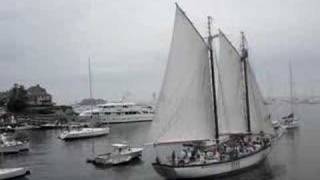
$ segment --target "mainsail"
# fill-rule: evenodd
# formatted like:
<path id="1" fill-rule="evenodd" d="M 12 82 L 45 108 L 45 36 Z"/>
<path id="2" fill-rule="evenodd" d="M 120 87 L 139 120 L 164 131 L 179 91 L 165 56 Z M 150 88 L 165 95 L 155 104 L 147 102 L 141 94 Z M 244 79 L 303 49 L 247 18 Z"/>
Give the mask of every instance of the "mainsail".
<path id="1" fill-rule="evenodd" d="M 151 129 L 152 143 L 178 142 L 196 140 L 214 139 L 215 132 L 214 131 L 215 126 L 213 114 L 211 85 L 210 70 L 207 45 L 201 36 L 181 9 L 177 5 L 173 35 L 171 45 L 166 71 L 157 105 L 156 114 Z"/>
<path id="2" fill-rule="evenodd" d="M 219 31 L 219 36 L 217 50 L 217 62 L 219 75 L 218 90 L 218 96 L 219 100 L 220 108 L 218 108 L 219 112 L 219 132 L 223 134 L 238 133 L 242 133 L 246 132 L 247 128 L 247 122 L 244 115 L 244 106 L 243 91 L 244 93 L 243 82 L 242 67 L 241 56 L 231 43 L 221 31 Z"/>
<path id="3" fill-rule="evenodd" d="M 248 78 L 249 103 L 250 104 L 251 132 L 254 133 L 259 133 L 262 131 L 269 134 L 273 134 L 275 133 L 271 122 L 270 116 L 267 109 L 261 92 L 254 73 L 252 68 L 248 62 L 247 70 Z"/>

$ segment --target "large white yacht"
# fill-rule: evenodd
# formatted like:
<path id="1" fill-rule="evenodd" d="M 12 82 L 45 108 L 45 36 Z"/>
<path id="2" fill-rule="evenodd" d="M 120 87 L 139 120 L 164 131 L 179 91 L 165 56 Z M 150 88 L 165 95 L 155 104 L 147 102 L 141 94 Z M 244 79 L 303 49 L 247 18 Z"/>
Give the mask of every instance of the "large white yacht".
<path id="1" fill-rule="evenodd" d="M 133 103 L 134 102 L 111 102 L 109 103 L 98 105 L 96 109 L 84 111 L 80 114 L 80 119 L 88 119 L 91 117 L 95 118 L 93 119 L 97 119 L 102 123 L 124 123 L 131 122 L 148 121 L 152 121 L 154 114 L 154 110 L 153 106 L 149 105 Z"/>

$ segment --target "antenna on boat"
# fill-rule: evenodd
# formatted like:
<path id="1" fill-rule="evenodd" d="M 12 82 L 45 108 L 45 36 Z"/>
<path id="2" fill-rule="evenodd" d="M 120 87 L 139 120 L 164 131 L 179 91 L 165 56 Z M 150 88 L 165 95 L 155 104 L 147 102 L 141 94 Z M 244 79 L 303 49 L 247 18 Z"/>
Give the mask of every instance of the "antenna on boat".
<path id="1" fill-rule="evenodd" d="M 217 106 L 215 81 L 215 73 L 213 56 L 213 52 L 212 45 L 213 37 L 211 31 L 212 17 L 210 16 L 208 16 L 208 40 L 209 54 L 211 70 L 212 91 L 213 99 L 212 98 L 213 102 L 214 117 L 215 125 L 215 136 L 216 142 L 218 145 L 219 141 L 219 130 L 218 123 Z"/>
<path id="2" fill-rule="evenodd" d="M 250 106 L 249 102 L 248 81 L 247 69 L 248 61 L 247 63 L 248 55 L 248 51 L 246 47 L 246 39 L 243 31 L 241 31 L 241 42 L 240 46 L 241 54 L 241 60 L 243 64 L 244 78 L 245 86 L 245 90 L 246 110 L 247 128 L 247 132 L 250 133 L 251 133 L 251 129 Z"/>

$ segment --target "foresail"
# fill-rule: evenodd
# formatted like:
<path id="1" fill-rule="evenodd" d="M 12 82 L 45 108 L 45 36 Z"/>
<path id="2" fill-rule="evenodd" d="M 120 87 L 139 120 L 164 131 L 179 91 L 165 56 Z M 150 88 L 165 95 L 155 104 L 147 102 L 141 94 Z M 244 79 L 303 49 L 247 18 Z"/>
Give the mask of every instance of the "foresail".
<path id="1" fill-rule="evenodd" d="M 166 71 L 158 101 L 155 117 L 151 129 L 151 143 L 159 143 L 209 139 L 214 139 L 214 123 L 212 105 L 212 98 L 209 60 L 208 57 L 208 48 L 204 41 L 184 13 L 177 6 L 173 35 L 171 45 Z"/>
<path id="2" fill-rule="evenodd" d="M 275 134 L 274 130 L 272 126 L 271 117 L 266 106 L 261 92 L 254 73 L 252 68 L 248 62 L 247 70 L 248 74 L 248 83 L 249 99 L 250 107 L 251 127 L 251 131 L 254 133 L 259 133 L 262 131 L 269 134 Z"/>
<path id="3" fill-rule="evenodd" d="M 247 122 L 244 115 L 244 102 L 243 95 L 244 89 L 242 69 L 241 57 L 238 52 L 226 37 L 220 30 L 219 32 L 218 46 L 217 57 L 218 73 L 219 80 L 218 84 L 219 118 L 219 130 L 221 134 L 238 133 L 243 133 L 247 131 Z"/>

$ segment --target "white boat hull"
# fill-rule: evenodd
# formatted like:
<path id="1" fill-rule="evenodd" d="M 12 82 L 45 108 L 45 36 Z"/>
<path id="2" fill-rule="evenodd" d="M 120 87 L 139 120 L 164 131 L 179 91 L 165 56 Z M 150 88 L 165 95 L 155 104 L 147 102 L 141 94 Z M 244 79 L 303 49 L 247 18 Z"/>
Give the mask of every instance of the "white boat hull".
<path id="1" fill-rule="evenodd" d="M 196 165 L 182 166 L 179 167 L 175 166 L 175 167 L 168 165 L 161 165 L 154 163 L 153 166 L 157 173 L 166 178 L 172 179 L 189 178 L 198 178 L 212 176 L 216 176 L 231 173 L 248 168 L 257 164 L 266 158 L 269 153 L 271 149 L 271 147 L 269 147 L 249 156 L 245 157 L 242 158 L 235 161 L 207 164 Z"/>
<path id="2" fill-rule="evenodd" d="M 30 174 L 30 170 L 29 170 L 26 168 L 7 168 L 3 169 L 0 169 L 0 180 L 10 179 L 13 178 L 20 177 Z"/>
<path id="3" fill-rule="evenodd" d="M 29 126 L 25 126 L 15 127 L 14 130 L 17 131 L 29 130 L 38 129 L 40 128 L 40 126 L 36 126 L 28 125 Z"/>
<path id="4" fill-rule="evenodd" d="M 0 148 L 0 153 L 8 154 L 13 153 L 19 153 L 21 151 L 25 151 L 29 150 L 29 144 L 27 141 L 26 143 L 11 145 L 1 145 Z"/>
<path id="5" fill-rule="evenodd" d="M 86 138 L 102 136 L 109 134 L 110 130 L 109 126 L 104 128 L 83 128 L 80 130 L 76 130 L 66 131 L 62 133 L 59 137 L 60 139 L 67 140 L 77 139 Z"/>
<path id="6" fill-rule="evenodd" d="M 287 118 L 283 121 L 285 121 L 284 126 L 286 129 L 290 129 L 299 127 L 300 123 L 299 124 L 299 119 L 295 118 Z"/>
<path id="7" fill-rule="evenodd" d="M 144 148 L 131 148 L 131 151 L 126 153 L 123 153 L 111 156 L 112 157 L 105 158 L 102 156 L 97 156 L 95 159 L 94 157 L 93 163 L 100 165 L 117 165 L 121 164 L 126 163 L 141 156 L 143 149 Z"/>
<path id="8" fill-rule="evenodd" d="M 290 123 L 286 125 L 285 124 L 286 129 L 291 129 L 300 127 L 299 126 L 299 122 L 298 121 L 294 121 Z"/>
<path id="9" fill-rule="evenodd" d="M 127 115 L 125 116 L 104 116 L 100 117 L 100 121 L 105 124 L 122 123 L 139 122 L 141 122 L 152 121 L 153 117 L 153 115 Z"/>

